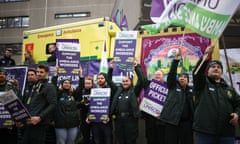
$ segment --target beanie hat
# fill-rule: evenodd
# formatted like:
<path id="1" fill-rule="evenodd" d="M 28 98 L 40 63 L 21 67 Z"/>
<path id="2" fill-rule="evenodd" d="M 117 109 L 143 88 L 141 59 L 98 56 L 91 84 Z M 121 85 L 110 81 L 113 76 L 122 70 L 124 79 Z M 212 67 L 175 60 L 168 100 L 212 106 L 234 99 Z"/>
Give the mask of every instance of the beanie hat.
<path id="1" fill-rule="evenodd" d="M 188 83 L 189 81 L 189 74 L 187 73 L 183 73 L 185 72 L 178 74 L 178 78 L 182 76 L 183 75 L 185 75 L 187 77 Z"/>
<path id="2" fill-rule="evenodd" d="M 217 64 L 218 65 L 220 66 L 223 71 L 223 66 L 221 62 L 217 60 L 213 60 L 209 63 L 208 68 L 208 69 L 213 65 Z"/>
<path id="3" fill-rule="evenodd" d="M 6 69 L 5 69 L 1 67 L 0 68 L 0 72 L 4 72 L 6 75 L 7 73 Z"/>
<path id="4" fill-rule="evenodd" d="M 68 80 L 70 83 L 71 85 L 71 80 L 67 78 L 65 78 L 61 80 L 61 86 L 64 82 L 64 81 Z"/>

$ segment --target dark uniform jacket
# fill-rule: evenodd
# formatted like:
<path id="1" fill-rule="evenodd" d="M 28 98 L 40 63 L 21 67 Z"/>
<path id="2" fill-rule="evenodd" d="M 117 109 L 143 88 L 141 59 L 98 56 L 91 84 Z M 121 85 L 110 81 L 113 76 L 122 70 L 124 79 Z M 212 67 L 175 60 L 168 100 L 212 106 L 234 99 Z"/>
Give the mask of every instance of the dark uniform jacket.
<path id="1" fill-rule="evenodd" d="M 22 101 L 25 106 L 28 106 L 29 105 L 28 100 L 30 95 L 31 95 L 33 84 L 34 86 L 35 82 L 26 82 L 26 83 L 23 93 Z"/>
<path id="2" fill-rule="evenodd" d="M 55 51 L 50 54 L 52 55 L 48 57 L 47 62 L 47 63 L 54 64 L 56 63 L 56 52 Z"/>
<path id="3" fill-rule="evenodd" d="M 235 91 L 232 87 L 228 86 L 226 82 L 222 78 L 220 83 L 217 83 L 210 78 L 205 75 L 206 68 L 207 66 L 207 62 L 204 62 L 198 73 L 194 75 L 196 68 L 193 72 L 194 88 L 196 99 L 196 107 L 194 115 L 194 120 L 193 127 L 195 131 L 222 136 L 234 136 L 235 132 L 235 127 L 228 122 L 231 120 L 230 113 L 236 112 L 240 117 L 240 97 Z M 201 61 L 201 58 L 196 67 L 197 68 Z"/>
<path id="4" fill-rule="evenodd" d="M 77 98 L 79 95 L 78 91 L 75 90 L 73 93 L 71 93 L 67 90 L 64 89 L 60 90 L 59 90 L 57 86 L 57 76 L 52 77 L 53 85 L 54 83 L 58 90 L 57 93 L 57 103 L 55 116 L 54 120 L 55 124 L 55 128 L 70 128 L 77 127 L 80 123 L 80 112 L 78 108 L 77 107 L 78 103 L 77 102 Z"/>
<path id="5" fill-rule="evenodd" d="M 112 116 L 114 113 L 117 117 L 118 115 L 118 114 L 122 112 L 122 111 L 119 111 L 119 108 L 122 107 L 121 109 L 127 110 L 128 111 L 123 111 L 125 113 L 127 112 L 130 115 L 136 118 L 140 116 L 140 112 L 138 103 L 138 99 L 137 99 L 140 93 L 142 87 L 143 81 L 143 73 L 140 65 L 138 65 L 135 67 L 135 71 L 137 75 L 138 79 L 136 86 L 134 88 L 133 86 L 128 89 L 126 89 L 124 90 L 122 86 L 117 87 L 117 90 L 114 95 L 111 107 L 111 112 Z M 122 100 L 123 98 L 125 102 L 121 103 L 125 105 L 119 106 L 119 100 L 120 96 Z"/>
<path id="6" fill-rule="evenodd" d="M 13 59 L 9 57 L 4 56 L 4 57 L 0 59 L 0 66 L 3 66 L 1 67 L 6 66 L 15 66 L 16 64 L 14 60 L 15 59 Z"/>
<path id="7" fill-rule="evenodd" d="M 193 100 L 192 87 L 191 89 L 188 85 L 185 89 L 182 88 L 176 79 L 177 75 L 177 69 L 179 61 L 180 60 L 173 60 L 171 66 L 170 71 L 168 74 L 167 80 L 168 90 L 168 95 L 164 106 L 160 116 L 160 120 L 164 121 L 163 122 L 175 125 L 178 125 L 180 121 L 192 121 L 193 117 Z"/>
<path id="8" fill-rule="evenodd" d="M 58 128 L 70 128 L 78 126 L 80 123 L 80 112 L 78 108 L 77 107 L 76 96 L 73 95 L 76 95 L 68 92 L 70 91 L 64 90 L 58 92 L 58 104 L 56 110 L 56 116 L 54 120 L 55 120 L 55 127 Z"/>
<path id="9" fill-rule="evenodd" d="M 84 81 L 86 80 L 82 77 L 80 77 L 79 85 L 76 90 L 77 91 L 79 92 L 79 96 L 77 98 L 78 104 L 77 106 L 80 110 L 80 121 L 81 119 L 82 123 L 85 123 L 85 121 L 87 117 L 89 109 L 89 101 L 87 104 L 80 102 L 84 99 L 86 99 L 90 100 L 90 97 L 91 89 L 85 89 L 84 86 L 85 88 L 84 84 L 85 86 Z"/>
<path id="10" fill-rule="evenodd" d="M 49 84 L 47 79 L 43 79 L 45 80 L 40 80 L 32 87 L 35 89 L 32 95 L 31 100 L 29 107 L 29 111 L 32 117 L 33 116 L 40 116 L 41 118 L 41 122 L 38 124 L 50 124 L 52 119 L 51 118 L 55 111 L 57 103 L 57 94 L 55 86 L 52 84 L 50 82 Z"/>

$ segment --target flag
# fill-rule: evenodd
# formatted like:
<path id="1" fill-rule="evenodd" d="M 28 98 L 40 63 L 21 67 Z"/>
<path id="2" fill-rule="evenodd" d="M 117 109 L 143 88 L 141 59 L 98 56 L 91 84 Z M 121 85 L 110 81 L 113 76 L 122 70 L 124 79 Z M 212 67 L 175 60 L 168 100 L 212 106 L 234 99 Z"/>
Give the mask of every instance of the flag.
<path id="1" fill-rule="evenodd" d="M 170 22 L 170 18 L 168 17 L 168 13 L 169 14 L 173 12 L 175 12 L 174 7 L 175 3 L 179 0 L 173 0 L 169 1 L 169 0 L 168 1 L 164 0 L 152 0 L 152 6 L 150 12 L 150 17 L 153 22 L 157 24 L 164 23 L 168 23 Z"/>
<path id="2" fill-rule="evenodd" d="M 180 26 L 184 26 L 201 35 L 205 37 L 212 38 L 219 38 L 226 27 L 232 16 L 236 10 L 239 5 L 240 1 L 238 0 L 219 0 L 208 2 L 199 0 L 195 1 L 189 0 L 173 0 L 169 1 L 159 0 L 153 0 L 152 7 L 151 14 L 151 18 L 154 22 L 158 24 L 167 26 L 171 25 Z M 163 5 L 160 8 L 160 4 Z M 157 7 L 159 10 L 157 12 Z"/>
<path id="3" fill-rule="evenodd" d="M 155 34 L 159 33 L 162 29 L 164 29 L 168 27 L 168 24 L 166 23 L 161 23 L 157 24 L 153 24 L 145 25 L 141 26 L 141 29 L 145 30 L 150 34 Z"/>
<path id="4" fill-rule="evenodd" d="M 126 15 L 124 15 L 121 21 L 120 26 L 121 30 L 128 30 L 128 23 Z"/>
<path id="5" fill-rule="evenodd" d="M 232 16 L 236 10 L 240 2 L 239 0 L 233 0 L 223 1 L 225 0 L 212 1 L 211 3 L 207 3 L 204 1 L 181 0 L 172 0 L 166 7 L 162 13 L 159 19 L 159 23 L 163 21 L 169 24 L 176 25 L 176 26 L 180 25 L 184 25 L 185 27 L 189 28 L 193 31 L 205 37 L 214 38 L 219 38 L 226 27 Z M 231 7 L 231 9 L 228 8 Z"/>
<path id="6" fill-rule="evenodd" d="M 107 73 L 108 71 L 108 64 L 106 52 L 106 38 L 104 38 L 103 46 L 102 50 L 102 54 L 100 63 L 100 67 L 99 72 L 102 72 Z"/>
<path id="7" fill-rule="evenodd" d="M 185 25 L 185 27 L 189 28 L 193 31 L 203 36 L 210 38 L 219 38 L 228 24 L 239 5 L 240 1 L 238 0 L 220 0 L 212 1 L 207 3 L 204 1 L 179 0 L 178 0 L 175 4 L 179 4 L 175 7 L 180 7 L 176 14 L 172 17 L 171 23 L 174 24 L 181 24 Z"/>
<path id="8" fill-rule="evenodd" d="M 120 26 L 121 20 L 121 11 L 118 9 L 117 8 L 115 15 L 113 17 L 113 22 L 114 22 L 119 26 Z"/>
<path id="9" fill-rule="evenodd" d="M 171 13 L 169 14 L 176 12 L 174 9 L 175 8 L 175 4 L 178 0 L 167 1 L 161 0 L 152 0 L 152 5 L 150 13 L 151 20 L 156 24 L 145 25 L 141 27 L 142 29 L 147 31 L 150 34 L 156 34 L 160 32 L 162 30 L 166 28 L 171 24 L 171 20 L 168 14 Z"/>

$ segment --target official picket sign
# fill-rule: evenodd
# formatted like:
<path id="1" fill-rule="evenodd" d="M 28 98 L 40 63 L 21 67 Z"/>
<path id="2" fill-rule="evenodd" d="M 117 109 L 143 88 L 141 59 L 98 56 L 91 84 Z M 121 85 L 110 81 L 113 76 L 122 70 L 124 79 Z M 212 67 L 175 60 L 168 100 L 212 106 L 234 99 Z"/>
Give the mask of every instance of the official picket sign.
<path id="1" fill-rule="evenodd" d="M 149 85 L 149 86 L 144 95 L 140 105 L 140 110 L 141 110 L 155 117 L 159 117 L 165 103 L 167 97 L 168 89 L 166 84 L 153 79 Z"/>

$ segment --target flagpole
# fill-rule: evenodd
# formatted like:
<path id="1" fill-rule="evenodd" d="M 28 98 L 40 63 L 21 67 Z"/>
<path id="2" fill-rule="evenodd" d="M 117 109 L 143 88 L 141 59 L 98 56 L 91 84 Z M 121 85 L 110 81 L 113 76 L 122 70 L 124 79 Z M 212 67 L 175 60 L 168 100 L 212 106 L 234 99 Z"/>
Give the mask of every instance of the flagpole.
<path id="1" fill-rule="evenodd" d="M 205 61 L 206 61 L 209 55 L 207 54 L 209 53 L 205 54 L 204 55 L 201 62 L 194 73 L 194 75 L 196 75 L 202 66 L 204 62 Z M 211 46 L 215 47 L 217 41 L 216 38 Z"/>
<path id="2" fill-rule="evenodd" d="M 181 43 L 180 44 L 180 48 L 183 46 L 184 42 L 185 35 L 186 29 L 185 27 L 182 35 Z"/>
<path id="3" fill-rule="evenodd" d="M 224 54 L 226 61 L 228 72 L 230 80 L 231 85 L 233 88 L 233 82 L 231 72 L 228 58 L 227 53 L 225 42 L 224 35 L 222 35 L 221 40 L 221 41 L 223 45 L 224 50 Z"/>

